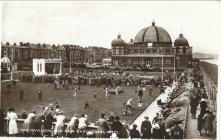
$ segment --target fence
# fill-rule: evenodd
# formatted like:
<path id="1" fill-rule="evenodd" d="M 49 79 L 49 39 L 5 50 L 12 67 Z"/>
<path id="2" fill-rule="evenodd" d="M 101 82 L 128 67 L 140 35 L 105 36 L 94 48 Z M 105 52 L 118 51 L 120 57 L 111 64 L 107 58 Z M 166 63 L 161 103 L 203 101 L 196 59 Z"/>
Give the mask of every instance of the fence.
<path id="1" fill-rule="evenodd" d="M 203 76 L 203 79 L 204 85 L 206 89 L 209 100 L 209 106 L 215 116 L 217 113 L 217 85 L 215 85 L 211 78 L 203 67 L 200 64 L 200 69 Z M 217 126 L 217 116 L 214 121 L 213 126 Z M 214 133 L 216 133 L 216 127 L 214 127 Z"/>
<path id="2" fill-rule="evenodd" d="M 16 119 L 17 125 L 19 132 L 20 133 L 22 133 L 24 129 L 24 123 L 25 119 Z M 92 123 L 88 125 L 87 131 L 96 130 L 97 130 L 98 126 L 97 126 Z M 4 125 L 3 128 L 4 126 L 3 130 L 5 135 L 6 134 L 7 136 L 8 132 L 8 125 Z M 53 122 L 52 129 L 51 128 L 52 132 L 51 130 L 52 133 L 55 127 L 55 122 Z M 8 124 L 8 120 L 6 117 L 4 120 L 4 124 Z M 68 124 L 68 122 L 66 122 L 64 128 L 66 128 Z M 53 132 L 52 135 L 53 137 Z"/>

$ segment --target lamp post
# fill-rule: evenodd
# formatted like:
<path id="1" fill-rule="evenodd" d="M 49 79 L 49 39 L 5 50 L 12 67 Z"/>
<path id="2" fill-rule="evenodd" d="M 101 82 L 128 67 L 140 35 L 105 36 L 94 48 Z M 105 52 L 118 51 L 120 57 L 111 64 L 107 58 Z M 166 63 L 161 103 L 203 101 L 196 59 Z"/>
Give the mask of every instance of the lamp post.
<path id="1" fill-rule="evenodd" d="M 164 68 L 164 63 L 163 65 L 164 61 L 164 55 L 163 57 L 164 54 L 162 49 L 162 55 L 161 53 L 162 57 L 162 72 L 161 75 L 162 73 L 161 81 L 163 87 L 163 80 Z"/>
<path id="2" fill-rule="evenodd" d="M 72 73 L 71 60 L 72 55 L 71 54 L 71 50 L 70 53 L 70 73 Z"/>

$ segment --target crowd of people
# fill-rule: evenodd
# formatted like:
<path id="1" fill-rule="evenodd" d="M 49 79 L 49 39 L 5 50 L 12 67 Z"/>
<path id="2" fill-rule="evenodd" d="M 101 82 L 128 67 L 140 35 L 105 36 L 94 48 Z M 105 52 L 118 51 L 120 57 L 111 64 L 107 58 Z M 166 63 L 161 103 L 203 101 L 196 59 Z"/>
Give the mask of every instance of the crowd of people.
<path id="1" fill-rule="evenodd" d="M 202 134 L 202 130 L 205 130 L 205 134 L 207 135 L 211 135 L 213 131 L 213 124 L 214 116 L 208 103 L 207 102 L 208 96 L 204 85 L 202 73 L 201 74 L 200 70 L 194 70 L 192 74 L 191 73 L 191 78 L 193 86 L 190 98 L 190 104 L 191 110 L 190 110 L 192 118 L 193 119 L 197 119 L 198 125 L 197 123 L 197 128 L 199 132 L 199 136 L 203 135 Z"/>
<path id="2" fill-rule="evenodd" d="M 1 125 L 4 126 L 4 117 L 7 117 L 8 133 L 11 136 L 18 135 L 25 136 L 68 137 L 72 137 L 113 138 L 142 138 L 147 139 L 151 138 L 162 139 L 168 138 L 177 139 L 183 138 L 183 130 L 179 125 L 183 120 L 173 120 L 173 124 L 170 128 L 166 128 L 165 123 L 165 119 L 169 114 L 173 99 L 174 99 L 180 95 L 179 89 L 183 84 L 187 82 L 187 72 L 177 74 L 175 78 L 168 74 L 165 75 L 163 80 L 168 86 L 172 86 L 173 82 L 177 80 L 176 88 L 172 90 L 166 99 L 157 101 L 158 104 L 161 108 L 160 112 L 157 113 L 152 122 L 150 121 L 148 116 L 145 117 L 141 124 L 141 129 L 137 131 L 137 124 L 132 125 L 132 129 L 129 125 L 124 124 L 120 121 L 120 117 L 111 112 L 108 114 L 101 113 L 100 117 L 93 126 L 86 114 L 74 114 L 70 120 L 67 119 L 62 111 L 60 106 L 56 102 L 55 105 L 51 104 L 43 109 L 42 113 L 38 114 L 34 111 L 32 111 L 28 114 L 24 111 L 20 116 L 24 120 L 22 129 L 18 129 L 16 121 L 18 117 L 13 108 L 10 108 L 7 113 L 1 112 Z M 85 84 L 101 86 L 99 85 L 113 85 L 111 86 L 122 85 L 127 86 L 134 85 L 138 85 L 137 93 L 139 102 L 137 106 L 142 106 L 142 101 L 143 91 L 145 87 L 144 85 L 148 85 L 149 92 L 149 96 L 152 96 L 152 86 L 160 86 L 161 77 L 154 79 L 144 80 L 144 79 L 134 75 L 126 73 L 112 72 L 74 72 L 70 74 L 64 74 L 60 77 L 50 76 L 29 76 L 23 79 L 30 78 L 30 82 L 44 82 L 54 84 L 63 84 L 66 89 L 66 85 L 79 84 L 77 85 Z M 194 86 L 190 98 L 190 102 L 192 118 L 195 119 L 197 110 L 197 108 L 200 108 L 200 112 L 198 116 L 197 115 L 199 135 L 200 135 L 203 128 L 208 135 L 213 131 L 213 126 L 211 123 L 213 119 L 212 112 L 208 109 L 208 105 L 205 100 L 208 98 L 205 90 L 200 71 L 194 71 L 191 76 L 191 79 Z M 131 111 L 132 107 L 130 103 L 132 99 L 129 99 L 125 106 L 125 115 L 131 115 Z M 38 92 L 40 101 L 41 95 L 41 91 L 39 88 Z M 162 88 L 161 93 L 165 92 Z"/>
<path id="3" fill-rule="evenodd" d="M 63 73 L 63 74 L 59 76 L 51 75 L 42 75 L 36 76 L 30 73 L 26 73 L 21 75 L 19 79 L 23 82 L 44 83 L 58 84 L 56 83 L 63 84 L 63 85 L 66 89 L 68 87 L 65 85 L 73 85 L 77 84 L 84 85 L 93 85 L 98 86 L 98 87 L 103 85 L 114 86 L 120 86 L 118 85 L 125 86 L 135 86 L 140 85 L 143 83 L 151 83 L 152 85 L 159 86 L 161 83 L 161 78 L 160 76 L 153 78 L 148 78 L 140 77 L 139 74 L 123 72 L 119 71 L 111 71 L 96 70 L 92 71 L 75 71 L 71 73 Z M 168 84 L 172 79 L 169 74 L 165 72 L 164 75 L 164 84 L 168 85 Z"/>

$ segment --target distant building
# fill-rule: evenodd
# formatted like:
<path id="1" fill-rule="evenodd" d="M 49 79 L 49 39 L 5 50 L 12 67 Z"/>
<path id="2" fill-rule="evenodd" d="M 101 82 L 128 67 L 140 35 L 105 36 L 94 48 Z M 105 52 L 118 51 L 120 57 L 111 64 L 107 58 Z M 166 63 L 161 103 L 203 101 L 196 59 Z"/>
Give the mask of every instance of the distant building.
<path id="1" fill-rule="evenodd" d="M 168 32 L 163 28 L 155 25 L 155 22 L 152 22 L 152 25 L 144 28 L 139 31 L 135 37 L 135 40 L 131 39 L 130 42 L 125 42 L 122 38 L 120 34 L 118 35 L 117 39 L 114 39 L 111 44 L 112 48 L 112 65 L 119 67 L 146 67 L 160 69 L 165 68 L 163 69 L 171 70 L 175 68 L 180 69 L 187 68 L 185 67 L 191 66 L 192 54 L 192 48 L 189 44 L 186 38 L 185 39 L 182 33 L 174 42 L 174 46 L 170 36 Z"/>
<path id="2" fill-rule="evenodd" d="M 91 63 L 95 63 L 102 64 L 102 62 L 104 58 L 110 58 L 111 56 L 111 49 L 100 47 L 94 46 L 90 46 L 86 48 L 85 47 L 86 53 L 86 62 Z"/>

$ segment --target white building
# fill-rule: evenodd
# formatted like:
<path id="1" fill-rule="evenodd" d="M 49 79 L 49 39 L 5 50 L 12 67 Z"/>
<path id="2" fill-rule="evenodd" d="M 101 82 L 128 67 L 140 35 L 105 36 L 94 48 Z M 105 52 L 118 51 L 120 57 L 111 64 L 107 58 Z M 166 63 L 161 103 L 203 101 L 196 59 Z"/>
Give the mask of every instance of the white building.
<path id="1" fill-rule="evenodd" d="M 33 59 L 33 73 L 36 75 L 61 75 L 62 68 L 62 64 L 61 59 Z"/>

